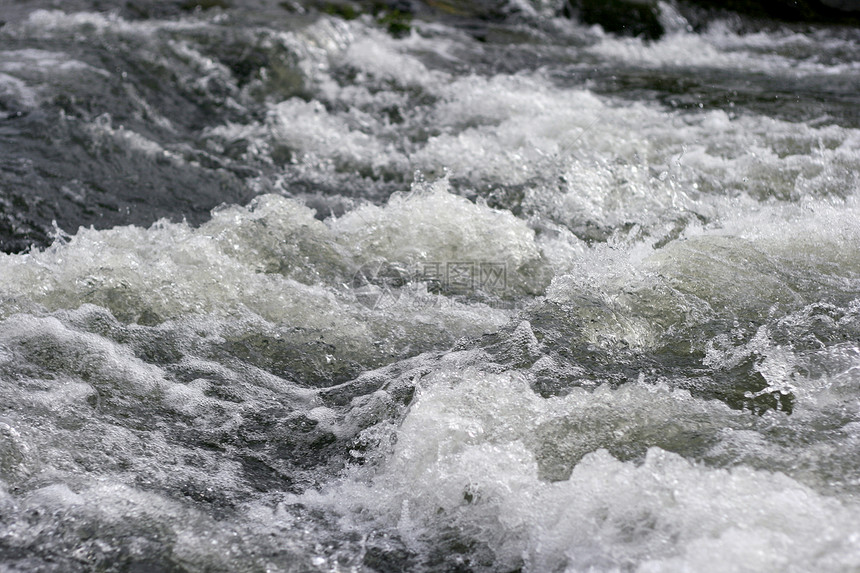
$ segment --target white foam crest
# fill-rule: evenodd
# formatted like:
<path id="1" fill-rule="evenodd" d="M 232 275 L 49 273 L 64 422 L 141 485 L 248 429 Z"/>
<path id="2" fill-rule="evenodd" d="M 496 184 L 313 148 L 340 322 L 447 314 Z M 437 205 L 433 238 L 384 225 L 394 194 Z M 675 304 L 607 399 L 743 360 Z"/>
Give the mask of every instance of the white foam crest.
<path id="1" fill-rule="evenodd" d="M 398 42 L 385 33 L 375 29 L 363 28 L 360 35 L 352 43 L 343 55 L 344 60 L 351 66 L 358 68 L 362 74 L 367 74 L 379 80 L 390 80 L 402 86 L 414 86 L 429 87 L 448 78 L 447 74 L 433 70 L 428 70 L 420 60 L 405 52 L 404 48 L 410 46 L 410 42 Z M 360 77 L 355 82 L 359 84 L 365 83 L 366 78 Z"/>
<path id="2" fill-rule="evenodd" d="M 660 247 L 636 240 L 627 245 L 616 242 L 586 250 L 574 260 L 570 272 L 557 275 L 547 293 L 550 300 L 579 307 L 582 313 L 597 312 L 602 319 L 593 325 L 593 341 L 605 337 L 647 347 L 657 342 L 662 334 L 681 325 L 689 326 L 717 316 L 764 316 L 773 305 L 790 310 L 818 301 L 821 287 L 847 292 L 860 292 L 860 259 L 853 245 L 860 244 L 856 220 L 859 215 L 856 198 L 844 200 L 810 200 L 797 204 L 725 203 L 718 223 L 709 226 L 689 225 L 679 239 Z M 601 302 L 595 307 L 581 304 L 583 300 Z"/>
<path id="3" fill-rule="evenodd" d="M 795 398 L 793 413 L 795 422 L 831 415 L 837 409 L 843 418 L 856 419 L 860 416 L 860 407 L 852 397 L 860 382 L 860 347 L 854 342 L 832 342 L 838 331 L 856 329 L 860 324 L 860 297 L 843 307 L 821 302 L 812 303 L 769 324 L 758 327 L 753 336 L 749 336 L 749 327 L 736 323 L 730 332 L 719 335 L 709 341 L 703 363 L 714 370 L 729 370 L 744 362 L 753 362 L 753 369 L 762 376 L 767 385 L 756 393 L 749 392 L 750 397 L 775 393 L 792 394 Z"/>
<path id="4" fill-rule="evenodd" d="M 310 161 L 334 160 L 339 163 L 357 167 L 369 167 L 376 170 L 393 165 L 402 169 L 405 165 L 398 165 L 398 152 L 375 137 L 372 133 L 380 131 L 376 120 L 366 116 L 360 119 L 369 133 L 351 126 L 347 118 L 331 114 L 318 101 L 306 102 L 299 99 L 292 99 L 276 105 L 272 110 L 267 123 L 273 140 L 282 145 L 286 145 L 311 156 Z"/>
<path id="5" fill-rule="evenodd" d="M 30 35 L 45 35 L 49 36 L 53 33 L 60 33 L 79 30 L 85 30 L 99 34 L 116 33 L 137 36 L 148 36 L 158 30 L 163 29 L 181 31 L 205 28 L 212 25 L 204 21 L 192 19 L 128 21 L 111 12 L 74 12 L 70 14 L 60 10 L 35 10 L 29 14 L 28 18 L 19 25 L 20 30 Z"/>
<path id="6" fill-rule="evenodd" d="M 139 153 L 153 159 L 161 159 L 172 162 L 177 165 L 185 164 L 184 158 L 179 154 L 166 149 L 155 141 L 123 126 L 114 127 L 110 114 L 105 113 L 95 118 L 93 122 L 87 124 L 85 128 L 93 137 L 93 149 L 98 152 L 105 143 L 110 147 L 117 144 L 134 153 Z M 170 122 L 160 117 L 168 126 Z"/>
<path id="7" fill-rule="evenodd" d="M 677 67 L 702 66 L 735 69 L 758 69 L 765 71 L 777 66 L 782 61 L 771 56 L 771 65 L 764 64 L 759 57 L 755 58 L 743 53 L 724 52 L 698 34 L 677 33 L 668 35 L 656 42 L 646 42 L 639 38 L 626 38 L 607 35 L 599 44 L 588 48 L 589 53 L 627 64 L 652 67 Z"/>
<path id="8" fill-rule="evenodd" d="M 216 222 L 195 230 L 184 224 L 158 223 L 149 229 L 122 227 L 101 231 L 82 229 L 65 245 L 57 245 L 43 252 L 4 257 L 0 281 L 8 288 L 7 292 L 44 305 L 50 309 L 73 308 L 83 300 L 109 307 L 119 314 L 142 312 L 147 309 L 164 319 L 203 312 L 227 315 L 247 307 L 272 320 L 281 320 L 303 306 L 315 307 L 324 316 L 322 309 L 334 310 L 338 305 L 332 293 L 320 286 L 299 283 L 278 274 L 256 272 L 260 266 L 266 268 L 266 260 L 256 260 L 251 253 L 236 253 L 229 234 L 219 237 L 209 236 L 209 231 L 220 231 L 217 214 Z"/>
<path id="9" fill-rule="evenodd" d="M 199 394 L 192 395 L 166 380 L 161 369 L 134 356 L 129 348 L 115 343 L 95 334 L 73 330 L 54 317 L 41 318 L 17 314 L 4 321 L 0 343 L 15 349 L 19 359 L 31 362 L 65 377 L 65 381 L 47 392 L 29 392 L 17 397 L 16 401 L 36 410 L 52 410 L 61 415 L 64 407 L 73 406 L 79 407 L 95 392 L 104 392 L 109 395 L 119 392 L 125 399 L 140 400 L 163 399 L 178 410 L 189 410 L 193 402 L 207 402 L 208 399 Z"/>
<path id="10" fill-rule="evenodd" d="M 23 49 L 17 50 L 0 51 L 0 95 L 10 99 L 18 106 L 24 109 L 33 109 L 49 96 L 47 87 L 51 82 L 76 80 L 81 75 L 94 74 L 103 77 L 110 77 L 109 73 L 105 70 L 71 58 L 67 54 L 39 49 Z"/>
<path id="11" fill-rule="evenodd" d="M 759 569 L 797 567 L 797 571 L 835 564 L 846 570 L 860 562 L 852 533 L 860 524 L 860 507 L 848 500 L 824 496 L 782 474 L 737 467 L 730 470 L 704 467 L 657 447 L 649 447 L 643 463 L 621 462 L 600 447 L 608 441 L 630 439 L 647 449 L 650 440 L 672 442 L 671 431 L 717 432 L 723 423 L 741 424 L 745 413 L 733 412 L 721 404 L 696 401 L 686 393 L 632 384 L 613 392 L 604 388 L 592 393 L 575 390 L 567 397 L 545 400 L 532 393 L 523 376 L 513 373 L 492 374 L 450 370 L 439 371 L 421 382 L 422 391 L 398 431 L 393 453 L 374 477 L 348 480 L 322 494 L 306 494 L 301 500 L 351 513 L 370 508 L 382 523 L 393 528 L 417 551 L 433 529 L 451 527 L 494 550 L 494 569 L 523 567 L 528 571 L 640 568 L 647 570 L 728 570 L 754 561 Z M 565 442 L 576 451 L 573 472 L 546 482 L 541 465 L 561 458 Z M 541 437 L 542 426 L 557 429 Z M 804 538 L 804 545 L 788 541 Z M 689 442 L 683 435 L 677 444 Z"/>
<path id="12" fill-rule="evenodd" d="M 694 276 L 701 272 L 709 274 L 710 287 L 700 286 L 717 291 L 722 272 L 743 268 L 751 272 L 740 287 L 753 289 L 748 295 L 741 296 L 741 300 L 750 301 L 756 298 L 773 303 L 790 303 L 795 300 L 817 301 L 818 285 L 837 286 L 847 292 L 856 292 L 860 285 L 860 255 L 852 246 L 860 243 L 860 233 L 855 222 L 860 212 L 855 196 L 844 201 L 808 200 L 799 204 L 780 204 L 736 212 L 726 217 L 714 228 L 694 231 L 688 241 L 672 243 L 651 258 L 652 268 L 664 274 L 673 267 Z M 695 253 L 701 248 L 713 262 L 708 263 Z M 688 261 L 681 253 L 685 251 L 694 257 Z M 759 276 L 758 280 L 749 280 L 751 276 Z"/>
<path id="13" fill-rule="evenodd" d="M 8 103 L 10 99 L 13 104 L 25 109 L 32 109 L 37 106 L 38 98 L 38 91 L 28 86 L 25 82 L 20 79 L 5 73 L 0 73 L 0 97 L 3 97 Z"/>
<path id="14" fill-rule="evenodd" d="M 336 18 L 321 17 L 312 24 L 300 30 L 291 32 L 281 32 L 275 35 L 278 41 L 291 52 L 299 55 L 299 65 L 305 79 L 312 83 L 323 92 L 332 89 L 333 81 L 329 74 L 331 62 L 338 59 L 349 47 L 354 39 L 353 29 L 348 23 Z"/>
<path id="15" fill-rule="evenodd" d="M 107 71 L 77 60 L 71 59 L 67 54 L 37 49 L 22 49 L 0 52 L 0 71 L 20 73 L 31 76 L 48 73 L 79 73 L 83 71 L 93 72 L 103 76 L 110 76 Z"/>
<path id="16" fill-rule="evenodd" d="M 266 141 L 259 149 L 264 157 L 272 146 L 287 146 L 321 169 L 332 163 L 335 170 L 381 174 L 415 169 L 438 174 L 449 168 L 457 181 L 486 191 L 499 186 L 523 186 L 523 207 L 574 229 L 586 223 L 608 228 L 635 222 L 652 228 L 675 216 L 720 217 L 724 196 L 748 195 L 757 200 L 797 200 L 806 196 L 848 196 L 857 190 L 859 132 L 835 126 L 817 127 L 749 115 L 736 117 L 719 110 L 684 115 L 641 104 L 617 104 L 588 92 L 557 88 L 539 72 L 514 76 L 500 75 L 489 78 L 470 76 L 453 80 L 428 77 L 420 87 L 435 97 L 415 107 L 398 89 L 387 88 L 371 93 L 369 89 L 328 85 L 325 96 L 338 104 L 328 108 L 294 99 L 274 106 L 266 126 L 244 134 L 230 129 L 234 136 Z M 440 133 L 425 140 L 414 140 L 412 131 L 429 120 Z M 391 123 L 381 118 L 389 107 L 401 109 L 402 123 Z M 383 49 L 405 50 L 408 44 L 386 38 Z M 367 47 L 379 39 L 366 35 L 360 45 Z"/>
<path id="17" fill-rule="evenodd" d="M 721 21 L 710 25 L 706 31 L 701 33 L 689 33 L 683 30 L 668 33 L 659 40 L 647 42 L 640 38 L 628 38 L 605 35 L 600 42 L 585 49 L 588 53 L 628 65 L 635 65 L 654 68 L 673 67 L 686 68 L 695 67 L 730 70 L 757 71 L 775 75 L 784 74 L 794 77 L 805 75 L 846 73 L 855 75 L 860 69 L 856 63 L 834 64 L 817 62 L 808 46 L 811 41 L 808 37 L 798 34 L 780 35 L 761 32 L 756 34 L 740 35 L 732 31 Z"/>
<path id="18" fill-rule="evenodd" d="M 128 551 L 134 553 L 166 552 L 177 566 L 199 568 L 240 568 L 249 562 L 243 546 L 249 540 L 241 538 L 242 528 L 217 522 L 200 511 L 159 495 L 114 482 L 100 483 L 93 482 L 71 488 L 64 484 L 51 485 L 35 490 L 20 501 L 15 514 L 20 517 L 11 524 L 11 545 L 23 548 L 39 543 L 44 551 L 56 553 L 55 560 L 61 562 L 117 563 L 124 558 L 116 549 L 98 541 L 92 542 L 92 535 L 83 537 L 79 528 L 88 527 L 111 536 L 129 539 Z M 161 543 L 155 543 L 140 534 L 160 537 Z M 26 513 L 39 517 L 28 522 L 23 517 Z M 44 513 L 58 519 L 53 522 L 43 518 Z M 285 571 L 280 566 L 273 566 L 272 571 Z"/>
<path id="19" fill-rule="evenodd" d="M 853 193 L 843 200 L 838 199 L 822 200 L 807 199 L 797 204 L 779 204 L 735 212 L 733 217 L 725 219 L 714 233 L 734 235 L 765 244 L 770 248 L 787 256 L 796 255 L 800 260 L 814 255 L 828 259 L 838 264 L 834 266 L 848 275 L 858 273 L 858 251 L 847 247 L 860 243 L 860 228 L 855 224 L 860 213 L 860 198 Z M 785 234 L 786 224 L 795 227 L 799 232 L 791 234 Z"/>
<path id="20" fill-rule="evenodd" d="M 851 53 L 856 50 L 856 44 L 851 37 L 843 37 L 824 27 L 804 33 L 797 32 L 789 29 L 762 31 L 752 33 L 738 34 L 731 31 L 725 22 L 715 21 L 709 27 L 704 36 L 714 45 L 727 52 L 738 51 L 745 51 L 751 55 L 762 53 L 775 53 L 789 61 L 794 61 L 803 69 L 817 70 L 829 74 L 857 72 L 858 67 L 855 61 L 840 65 L 833 65 L 827 61 L 829 55 Z"/>
<path id="21" fill-rule="evenodd" d="M 109 309 L 121 322 L 151 324 L 197 316 L 236 322 L 262 320 L 271 328 L 290 327 L 283 336 L 298 345 L 323 340 L 332 347 L 333 359 L 361 363 L 453 344 L 457 339 L 495 331 L 507 321 L 511 311 L 430 295 L 422 285 L 404 285 L 390 294 L 397 302 L 389 308 L 370 306 L 350 284 L 358 268 L 373 256 L 384 257 L 394 264 L 412 262 L 417 253 L 404 242 L 415 239 L 414 247 L 444 263 L 469 257 L 473 261 L 509 264 L 509 292 L 522 295 L 523 289 L 542 288 L 520 266 L 541 261 L 531 230 L 511 216 L 448 194 L 443 183 L 435 196 L 417 200 L 397 199 L 384 208 L 367 208 L 329 226 L 315 219 L 311 210 L 297 202 L 276 196 L 259 197 L 249 208 L 232 207 L 216 211 L 211 221 L 195 230 L 186 225 L 161 222 L 148 229 L 126 226 L 102 231 L 82 229 L 66 244 L 58 243 L 43 252 L 0 256 L 0 286 L 5 294 L 0 316 L 72 309 L 86 302 Z M 354 249 L 359 242 L 367 242 L 367 254 Z M 409 231 L 416 224 L 423 224 L 423 232 Z M 455 221 L 439 220 L 440 212 Z M 371 246 L 381 236 L 380 249 Z"/>
<path id="22" fill-rule="evenodd" d="M 423 263 L 449 263 L 471 261 L 477 263 L 504 263 L 511 279 L 508 286 L 521 290 L 541 289 L 541 277 L 530 277 L 524 266 L 541 264 L 541 254 L 536 244 L 534 231 L 522 220 L 515 217 L 508 211 L 499 211 L 452 194 L 446 178 L 431 184 L 415 183 L 410 195 L 393 195 L 385 207 L 366 205 L 349 212 L 339 219 L 330 221 L 330 226 L 340 242 L 348 249 L 357 260 L 371 261 L 378 258 L 413 266 Z"/>

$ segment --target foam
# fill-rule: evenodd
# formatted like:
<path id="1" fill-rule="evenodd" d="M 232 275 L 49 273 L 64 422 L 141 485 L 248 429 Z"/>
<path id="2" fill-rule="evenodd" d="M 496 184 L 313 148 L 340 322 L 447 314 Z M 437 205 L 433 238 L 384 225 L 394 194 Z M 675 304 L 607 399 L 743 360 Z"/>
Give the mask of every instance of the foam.
<path id="1" fill-rule="evenodd" d="M 21 80 L 5 73 L 0 73 L 0 93 L 7 101 L 11 100 L 12 105 L 16 105 L 26 109 L 32 109 L 36 107 L 38 99 L 36 90 L 29 87 Z"/>
<path id="2" fill-rule="evenodd" d="M 415 85 L 424 86 L 445 79 L 447 74 L 429 70 L 425 66 L 419 59 L 397 49 L 397 43 L 388 36 L 376 30 L 366 30 L 350 44 L 343 57 L 348 64 L 359 69 L 364 73 L 372 76 L 380 80 L 391 80 L 403 86 Z"/>
<path id="3" fill-rule="evenodd" d="M 246 139 L 250 144 L 252 157 L 267 160 L 274 149 L 290 149 L 294 168 L 328 173 L 328 178 L 361 176 L 368 186 L 385 186 L 379 181 L 417 169 L 436 177 L 449 170 L 453 188 L 462 195 L 476 190 L 483 195 L 514 189 L 522 195 L 522 209 L 578 231 L 589 224 L 607 233 L 620 226 L 638 224 L 650 233 L 660 233 L 668 220 L 717 219 L 726 214 L 725 198 L 796 201 L 804 197 L 844 197 L 856 191 L 858 131 L 834 126 L 816 127 L 747 114 L 739 117 L 724 111 L 706 111 L 695 114 L 670 112 L 652 105 L 614 101 L 586 91 L 559 88 L 541 71 L 511 75 L 453 77 L 441 72 L 411 76 L 401 70 L 421 69 L 418 63 L 381 69 L 376 62 L 397 62 L 422 48 L 419 40 L 382 40 L 351 23 L 356 37 L 342 57 L 367 80 L 360 86 L 338 84 L 333 78 L 323 81 L 324 105 L 295 98 L 271 105 L 267 120 L 259 124 L 217 127 L 210 132 L 214 140 Z M 382 60 L 360 56 L 372 46 L 386 53 Z M 330 63 L 319 72 L 324 76 L 340 69 Z M 394 123 L 385 119 L 394 108 L 402 118 Z M 685 46 L 682 53 L 702 51 Z"/>
<path id="4" fill-rule="evenodd" d="M 650 445 L 652 440 L 672 442 L 671 434 L 656 430 L 654 416 L 664 420 L 666 430 L 685 427 L 692 432 L 718 432 L 723 424 L 743 426 L 745 416 L 720 404 L 698 401 L 683 392 L 632 384 L 616 391 L 573 392 L 565 398 L 542 400 L 529 389 L 526 378 L 516 373 L 491 374 L 468 369 L 464 371 L 443 370 L 422 381 L 422 393 L 397 432 L 396 447 L 375 476 L 346 481 L 323 494 L 308 494 L 301 500 L 354 513 L 371 509 L 377 520 L 400 533 L 414 551 L 420 551 L 423 543 L 433 543 L 433 532 L 450 526 L 479 544 L 486 542 L 495 554 L 494 567 L 533 570 L 573 570 L 635 568 L 645 570 L 724 570 L 753 564 L 762 569 L 834 567 L 848 569 L 860 563 L 860 555 L 849 532 L 857 529 L 860 512 L 852 502 L 825 496 L 780 473 L 740 467 L 722 469 L 691 463 L 679 455 Z M 554 447 L 585 446 L 572 471 L 551 482 L 541 479 L 541 465 L 558 459 Z M 627 439 L 648 451 L 639 461 L 619 461 L 600 446 L 609 442 Z M 541 449 L 549 447 L 550 458 L 541 461 Z M 540 431 L 554 425 L 555 432 Z"/>
<path id="5" fill-rule="evenodd" d="M 50 35 L 85 28 L 100 34 L 114 33 L 143 36 L 148 35 L 159 29 L 165 29 L 178 31 L 199 29 L 209 26 L 207 22 L 191 19 L 184 19 L 172 21 L 160 20 L 150 21 L 146 20 L 133 22 L 125 20 L 114 13 L 82 12 L 75 12 L 70 14 L 60 10 L 35 10 L 17 27 L 24 32 Z"/>
<path id="6" fill-rule="evenodd" d="M 398 159 L 396 154 L 392 155 L 384 144 L 362 130 L 353 128 L 347 118 L 331 116 L 319 102 L 304 102 L 295 98 L 276 105 L 269 116 L 268 131 L 275 142 L 295 148 L 302 153 L 310 155 L 309 160 L 319 162 L 326 160 L 334 160 L 344 169 L 369 168 L 377 173 L 381 167 L 396 165 Z M 379 131 L 378 127 L 371 129 L 377 121 L 366 117 L 364 129 L 371 127 L 370 131 Z"/>
<path id="7" fill-rule="evenodd" d="M 809 200 L 800 205 L 727 204 L 720 222 L 711 226 L 689 225 L 680 239 L 663 246 L 636 241 L 594 247 L 573 260 L 571 272 L 558 273 L 547 293 L 549 299 L 566 305 L 579 300 L 600 300 L 603 308 L 592 336 L 595 341 L 604 336 L 639 346 L 649 347 L 658 344 L 661 336 L 681 325 L 701 324 L 713 319 L 762 317 L 775 311 L 792 311 L 821 300 L 821 289 L 842 291 L 846 294 L 836 304 L 844 304 L 859 292 L 857 279 L 860 263 L 852 246 L 859 240 L 854 222 L 858 214 L 854 198 L 845 201 Z"/>
<path id="8" fill-rule="evenodd" d="M 409 195 L 394 195 L 384 208 L 368 205 L 358 208 L 331 222 L 331 227 L 341 243 L 348 247 L 358 260 L 369 261 L 379 258 L 408 265 L 431 262 L 445 263 L 464 261 L 504 263 L 513 280 L 509 286 L 519 290 L 528 289 L 528 277 L 523 267 L 540 263 L 541 255 L 535 243 L 535 233 L 525 222 L 516 218 L 509 212 L 495 210 L 449 193 L 447 180 L 443 179 L 432 184 L 416 184 Z M 530 288 L 541 288 L 539 281 Z"/>
<path id="9" fill-rule="evenodd" d="M 360 266 L 376 256 L 393 264 L 407 264 L 431 257 L 443 264 L 450 260 L 488 261 L 510 265 L 510 293 L 517 294 L 528 288 L 543 288 L 528 276 L 525 265 L 541 263 L 533 232 L 510 216 L 447 194 L 445 184 L 438 184 L 434 195 L 413 200 L 396 198 L 385 208 L 370 207 L 327 225 L 315 219 L 311 210 L 295 201 L 275 196 L 259 197 L 249 208 L 231 207 L 216 212 L 210 222 L 195 230 L 184 224 L 161 222 L 148 229 L 124 227 L 103 231 L 82 229 L 66 244 L 56 244 L 45 252 L 0 256 L 0 283 L 9 302 L 0 311 L 6 318 L 17 312 L 43 313 L 91 303 L 108 309 L 123 322 L 154 324 L 196 315 L 265 329 L 297 326 L 286 338 L 300 345 L 322 337 L 335 348 L 339 361 L 371 362 L 407 346 L 420 350 L 453 343 L 457 338 L 492 332 L 506 322 L 510 312 L 431 295 L 419 283 L 396 291 L 396 304 L 390 311 L 368 309 L 350 285 Z M 424 259 L 418 259 L 402 242 L 412 226 L 422 224 L 427 234 L 416 246 L 424 249 Z M 361 254 L 354 246 L 366 243 L 382 227 L 391 243 Z M 439 208 L 455 223 L 439 219 Z M 468 224 L 481 225 L 469 234 Z"/>
<path id="10" fill-rule="evenodd" d="M 36 49 L 13 50 L 0 51 L 0 94 L 10 98 L 15 105 L 20 107 L 19 111 L 35 109 L 49 94 L 48 86 L 51 82 L 68 81 L 81 75 L 96 75 L 102 78 L 111 76 L 106 70 L 92 66 L 62 53 Z"/>
<path id="11" fill-rule="evenodd" d="M 83 71 L 91 71 L 103 76 L 109 76 L 108 72 L 100 68 L 96 68 L 83 62 L 69 58 L 69 56 L 63 53 L 37 49 L 23 49 L 0 52 L 3 61 L 0 65 L 0 69 L 7 72 L 23 73 L 27 74 L 52 72 L 53 73 L 79 73 Z"/>
<path id="12" fill-rule="evenodd" d="M 725 22 L 715 21 L 703 33 L 689 33 L 685 30 L 676 30 L 653 42 L 647 42 L 639 38 L 624 38 L 607 35 L 599 42 L 585 50 L 589 53 L 624 64 L 652 68 L 680 68 L 701 67 L 712 69 L 751 71 L 793 77 L 822 74 L 856 74 L 860 68 L 854 63 L 835 64 L 819 61 L 824 54 L 820 52 L 823 43 L 830 50 L 838 51 L 851 48 L 851 41 L 835 38 L 815 43 L 815 49 L 811 49 L 811 42 L 807 36 L 791 32 L 740 34 L 733 32 Z"/>

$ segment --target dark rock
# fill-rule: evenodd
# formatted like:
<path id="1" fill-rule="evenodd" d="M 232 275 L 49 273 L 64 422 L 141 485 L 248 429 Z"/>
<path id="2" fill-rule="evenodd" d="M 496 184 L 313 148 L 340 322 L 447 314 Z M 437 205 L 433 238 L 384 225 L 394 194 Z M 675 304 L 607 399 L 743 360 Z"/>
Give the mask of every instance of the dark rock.
<path id="1" fill-rule="evenodd" d="M 647 0 L 571 0 L 567 11 L 568 15 L 577 15 L 580 20 L 587 24 L 599 24 L 605 31 L 628 36 L 640 36 L 650 39 L 659 38 L 665 32 L 659 20 L 660 10 L 657 1 Z"/>
<path id="2" fill-rule="evenodd" d="M 805 24 L 838 24 L 854 26 L 860 25 L 860 0 L 682 0 L 673 4 L 691 24 L 693 29 L 700 29 L 716 18 L 723 18 L 732 13 L 742 16 L 744 27 L 755 29 L 771 26 L 778 22 Z M 660 20 L 660 9 L 658 2 L 650 0 L 569 0 L 564 9 L 565 16 L 577 18 L 585 24 L 599 24 L 606 32 L 628 36 L 639 36 L 649 39 L 658 39 L 665 31 Z"/>
<path id="3" fill-rule="evenodd" d="M 731 11 L 747 17 L 771 19 L 784 22 L 809 23 L 825 23 L 855 25 L 860 24 L 860 1 L 856 0 L 685 0 L 682 4 L 702 7 L 717 12 Z"/>
<path id="4" fill-rule="evenodd" d="M 860 12 L 860 0 L 821 0 L 821 3 L 828 7 L 848 12 Z"/>

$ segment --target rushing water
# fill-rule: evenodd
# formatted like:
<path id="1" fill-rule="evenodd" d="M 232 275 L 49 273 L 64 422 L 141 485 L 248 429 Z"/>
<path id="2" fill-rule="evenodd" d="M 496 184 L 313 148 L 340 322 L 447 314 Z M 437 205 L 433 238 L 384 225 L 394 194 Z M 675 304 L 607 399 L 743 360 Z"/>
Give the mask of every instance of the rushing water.
<path id="1" fill-rule="evenodd" d="M 762 24 L 726 16 L 694 27 L 675 6 L 661 3 L 661 40 L 614 36 L 567 18 L 549 1 L 505 3 L 491 19 L 449 15 L 470 7 L 453 3 L 409 19 L 392 10 L 345 19 L 290 2 L 247 2 L 243 8 L 185 11 L 168 2 L 130 2 L 112 12 L 104 2 L 0 2 L 0 248 L 0 341 L 0 571 L 859 571 L 860 560 L 860 33 L 853 27 Z"/>

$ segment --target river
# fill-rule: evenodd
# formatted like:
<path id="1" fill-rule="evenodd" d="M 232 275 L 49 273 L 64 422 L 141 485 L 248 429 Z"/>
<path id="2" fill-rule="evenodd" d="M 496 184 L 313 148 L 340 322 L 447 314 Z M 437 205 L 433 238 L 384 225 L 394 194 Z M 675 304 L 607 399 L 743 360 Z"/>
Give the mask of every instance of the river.
<path id="1" fill-rule="evenodd" d="M 658 4 L 659 38 L 611 33 L 550 0 L 392 4 L 130 1 L 121 6 L 98 0 L 0 0 L 0 464 L 0 570 L 12 572 L 553 571 L 859 571 L 860 560 L 860 28 L 832 23 L 785 22 Z"/>

